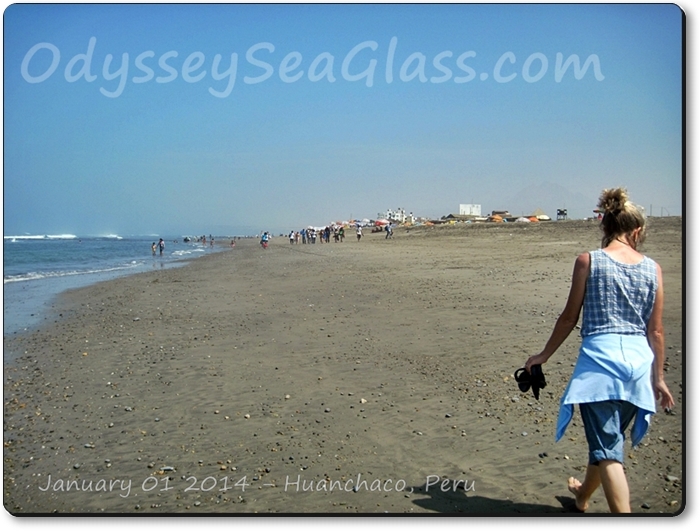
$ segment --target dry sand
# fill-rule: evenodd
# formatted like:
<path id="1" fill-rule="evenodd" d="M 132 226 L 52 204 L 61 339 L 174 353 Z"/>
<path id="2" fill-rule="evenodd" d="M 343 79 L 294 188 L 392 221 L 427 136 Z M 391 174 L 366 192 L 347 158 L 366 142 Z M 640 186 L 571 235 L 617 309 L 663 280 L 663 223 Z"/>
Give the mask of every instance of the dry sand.
<path id="1" fill-rule="evenodd" d="M 392 241 L 377 233 L 325 245 L 290 245 L 285 238 L 275 238 L 266 252 L 253 240 L 241 240 L 235 249 L 200 258 L 183 268 L 154 271 L 69 292 L 56 301 L 54 317 L 38 333 L 5 338 L 4 348 L 22 353 L 4 375 L 4 505 L 11 514 L 56 513 L 462 513 L 566 513 L 574 502 L 566 488 L 567 476 L 582 476 L 588 454 L 578 411 L 563 441 L 553 442 L 558 403 L 576 358 L 580 337 L 574 332 L 544 368 L 548 382 L 539 402 L 518 390 L 511 374 L 542 348 L 565 302 L 575 255 L 600 245 L 597 223 L 568 222 L 398 229 Z M 683 408 L 683 244 L 681 218 L 652 218 L 644 251 L 664 269 L 666 304 L 667 381 L 678 403 L 672 415 L 657 414 L 641 447 L 625 451 L 633 512 L 677 513 L 684 505 Z M 602 491 L 593 497 L 590 512 L 608 512 Z"/>

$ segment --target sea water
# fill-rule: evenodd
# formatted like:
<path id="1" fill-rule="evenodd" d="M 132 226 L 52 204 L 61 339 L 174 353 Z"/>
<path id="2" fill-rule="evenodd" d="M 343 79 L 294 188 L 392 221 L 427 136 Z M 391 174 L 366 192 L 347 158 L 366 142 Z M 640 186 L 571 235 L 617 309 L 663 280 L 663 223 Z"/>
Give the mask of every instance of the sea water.
<path id="1" fill-rule="evenodd" d="M 159 237 L 147 236 L 123 237 L 116 235 L 93 237 L 84 237 L 69 234 L 57 235 L 29 236 L 4 236 L 3 249 L 4 297 L 4 336 L 38 327 L 46 317 L 52 300 L 56 295 L 68 289 L 76 288 L 125 275 L 183 265 L 187 259 L 224 249 L 224 247 L 204 245 L 195 241 L 185 242 L 183 237 L 164 237 L 165 247 L 162 257 L 158 251 L 153 256 L 150 245 L 158 242 Z"/>

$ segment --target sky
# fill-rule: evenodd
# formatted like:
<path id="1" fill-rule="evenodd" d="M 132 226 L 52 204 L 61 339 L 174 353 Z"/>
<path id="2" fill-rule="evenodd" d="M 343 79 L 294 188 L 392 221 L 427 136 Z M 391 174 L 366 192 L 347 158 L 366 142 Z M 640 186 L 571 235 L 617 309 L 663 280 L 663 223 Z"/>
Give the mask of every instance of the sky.
<path id="1" fill-rule="evenodd" d="M 262 230 L 281 232 L 350 219 L 376 218 L 389 208 L 433 219 L 459 212 L 459 204 L 479 204 L 483 214 L 502 209 L 519 216 L 541 209 L 554 219 L 558 208 L 566 208 L 571 218 L 591 216 L 602 188 L 621 186 L 651 215 L 682 215 L 683 203 L 682 10 L 673 4 L 228 4 L 10 5 L 3 14 L 3 229 L 6 234 L 254 234 Z"/>

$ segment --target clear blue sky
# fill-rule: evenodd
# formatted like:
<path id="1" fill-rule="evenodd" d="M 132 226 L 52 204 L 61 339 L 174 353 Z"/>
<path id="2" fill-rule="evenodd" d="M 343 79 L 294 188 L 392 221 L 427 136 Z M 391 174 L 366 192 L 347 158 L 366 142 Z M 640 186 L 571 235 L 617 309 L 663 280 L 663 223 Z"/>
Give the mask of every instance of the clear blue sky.
<path id="1" fill-rule="evenodd" d="M 282 231 L 353 218 L 372 218 L 388 208 L 402 207 L 420 216 L 437 217 L 457 212 L 460 203 L 481 203 L 483 212 L 506 209 L 517 215 L 541 208 L 554 218 L 558 207 L 567 207 L 572 217 L 590 216 L 601 188 L 626 185 L 633 200 L 655 214 L 682 214 L 682 12 L 675 5 L 458 5 L 156 5 L 11 5 L 4 11 L 4 233 L 143 234 L 221 234 L 268 229 Z M 564 60 L 577 56 L 582 70 L 577 80 L 573 63 L 557 80 L 557 56 Z"/>

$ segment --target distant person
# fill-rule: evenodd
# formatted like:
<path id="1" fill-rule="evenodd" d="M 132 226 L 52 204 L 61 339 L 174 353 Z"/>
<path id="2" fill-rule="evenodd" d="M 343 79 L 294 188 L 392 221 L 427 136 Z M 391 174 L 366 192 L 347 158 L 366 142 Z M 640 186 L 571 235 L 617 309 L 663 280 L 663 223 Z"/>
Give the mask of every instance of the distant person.
<path id="1" fill-rule="evenodd" d="M 393 232 L 391 224 L 387 224 L 385 227 L 386 234 L 385 239 L 388 239 L 393 238 Z"/>
<path id="2" fill-rule="evenodd" d="M 358 243 L 361 239 L 362 237 L 362 227 L 358 225 L 356 231 L 357 239 Z"/>
<path id="3" fill-rule="evenodd" d="M 153 257 L 154 256 L 156 255 L 157 246 L 156 242 L 153 242 L 151 248 Z"/>
<path id="4" fill-rule="evenodd" d="M 160 256 L 162 256 L 164 251 L 165 245 L 163 238 L 160 238 L 159 241 L 158 245 L 160 253 Z"/>
<path id="5" fill-rule="evenodd" d="M 583 309 L 581 332 L 582 341 L 573 374 L 561 400 L 556 436 L 557 441 L 562 437 L 573 415 L 573 406 L 578 403 L 589 448 L 588 465 L 583 483 L 571 476 L 567 482 L 579 510 L 585 511 L 594 492 L 602 485 L 610 511 L 614 513 L 631 513 L 629 487 L 623 466 L 625 431 L 630 424 L 632 447 L 637 446 L 647 432 L 651 416 L 656 410 L 656 399 L 667 412 L 674 406 L 674 399 L 664 380 L 665 345 L 662 318 L 664 295 L 661 268 L 652 260 L 639 252 L 638 248 L 644 239 L 646 221 L 640 209 L 629 201 L 625 189 L 603 190 L 598 206 L 604 213 L 601 223 L 603 233 L 602 248 L 579 255 L 575 263 L 568 300 L 543 350 L 526 361 L 525 369 L 530 374 L 532 367 L 546 363 L 575 327 Z"/>
<path id="6" fill-rule="evenodd" d="M 290 244 L 294 244 L 295 242 L 295 232 L 292 230 L 289 234 L 289 240 Z"/>

